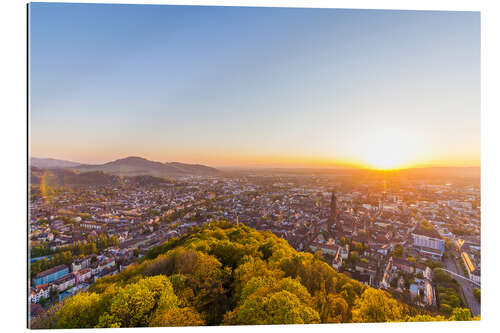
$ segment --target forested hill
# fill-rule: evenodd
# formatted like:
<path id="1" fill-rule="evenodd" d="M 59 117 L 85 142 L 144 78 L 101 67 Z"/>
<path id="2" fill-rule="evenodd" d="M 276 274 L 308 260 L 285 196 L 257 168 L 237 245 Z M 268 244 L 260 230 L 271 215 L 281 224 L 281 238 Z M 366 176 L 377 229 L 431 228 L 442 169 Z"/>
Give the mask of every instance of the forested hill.
<path id="1" fill-rule="evenodd" d="M 284 240 L 278 238 L 269 232 L 260 232 L 243 225 L 236 225 L 226 222 L 213 222 L 180 238 L 174 238 L 152 250 L 138 262 L 116 275 L 100 279 L 85 293 L 81 293 L 63 301 L 32 321 L 32 328 L 124 327 L 206 325 L 273 324 L 406 321 L 437 320 L 470 320 L 469 310 L 456 309 L 451 318 L 426 315 L 395 300 L 386 292 L 368 287 L 337 272 L 320 258 L 310 253 L 297 252 Z"/>

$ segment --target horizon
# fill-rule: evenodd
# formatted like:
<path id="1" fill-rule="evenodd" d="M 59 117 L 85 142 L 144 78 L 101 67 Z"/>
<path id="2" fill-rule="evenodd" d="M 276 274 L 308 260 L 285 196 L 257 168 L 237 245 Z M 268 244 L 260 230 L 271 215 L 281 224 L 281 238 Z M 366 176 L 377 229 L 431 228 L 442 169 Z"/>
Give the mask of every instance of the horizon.
<path id="1" fill-rule="evenodd" d="M 387 170 L 420 167 L 480 167 L 480 13 L 476 12 L 245 7 L 199 7 L 195 6 L 34 3 L 29 6 L 30 155 L 48 156 L 57 151 L 58 159 L 90 164 L 100 164 L 128 156 L 139 156 L 156 161 L 176 161 L 224 167 L 297 168 L 354 168 Z"/>
<path id="2" fill-rule="evenodd" d="M 154 160 L 146 158 L 145 157 L 136 155 L 137 156 L 127 156 L 105 161 L 101 163 L 85 163 L 75 160 L 66 160 L 58 158 L 50 157 L 29 156 L 30 159 L 34 158 L 43 160 L 46 159 L 67 162 L 92 165 L 99 165 L 120 160 L 131 158 L 141 158 L 152 162 L 169 163 L 178 163 L 203 165 L 215 168 L 233 170 L 244 169 L 248 170 L 252 169 L 259 170 L 309 170 L 307 169 L 316 170 L 328 170 L 332 169 L 339 170 L 352 170 L 385 171 L 400 171 L 414 169 L 448 168 L 455 168 L 459 169 L 472 168 L 481 168 L 481 165 L 461 166 L 438 165 L 420 166 L 402 168 L 386 169 L 388 170 L 358 166 L 338 166 L 334 165 L 330 166 L 300 166 L 296 167 L 290 166 L 273 166 L 251 165 L 208 165 L 201 163 L 187 163 L 183 161 L 172 160 L 164 161 Z"/>

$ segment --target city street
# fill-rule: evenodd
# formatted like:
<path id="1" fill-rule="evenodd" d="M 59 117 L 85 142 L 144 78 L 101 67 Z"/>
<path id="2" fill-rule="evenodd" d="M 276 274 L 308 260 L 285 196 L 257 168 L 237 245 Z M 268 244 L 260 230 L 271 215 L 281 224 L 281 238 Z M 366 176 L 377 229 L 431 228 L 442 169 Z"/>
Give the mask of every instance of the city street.
<path id="1" fill-rule="evenodd" d="M 461 286 L 468 305 L 470 309 L 473 316 L 476 316 L 480 314 L 480 303 L 476 299 L 473 294 L 474 287 L 476 288 L 474 284 L 462 278 L 454 277 L 458 282 Z M 455 259 L 447 258 L 443 260 L 444 268 L 460 275 L 465 276 L 459 263 Z M 458 253 L 454 252 L 453 253 L 454 256 L 458 256 Z"/>

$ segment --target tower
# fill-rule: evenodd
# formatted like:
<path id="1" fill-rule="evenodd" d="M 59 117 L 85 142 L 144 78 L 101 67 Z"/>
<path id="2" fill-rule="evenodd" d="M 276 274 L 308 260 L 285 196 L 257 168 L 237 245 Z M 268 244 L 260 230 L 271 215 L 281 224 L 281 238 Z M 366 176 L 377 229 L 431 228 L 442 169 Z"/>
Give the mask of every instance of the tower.
<path id="1" fill-rule="evenodd" d="M 337 219 L 337 198 L 334 191 L 330 191 L 332 192 L 332 196 L 330 206 L 330 215 L 328 221 L 328 227 L 331 232 L 333 225 L 336 225 Z"/>

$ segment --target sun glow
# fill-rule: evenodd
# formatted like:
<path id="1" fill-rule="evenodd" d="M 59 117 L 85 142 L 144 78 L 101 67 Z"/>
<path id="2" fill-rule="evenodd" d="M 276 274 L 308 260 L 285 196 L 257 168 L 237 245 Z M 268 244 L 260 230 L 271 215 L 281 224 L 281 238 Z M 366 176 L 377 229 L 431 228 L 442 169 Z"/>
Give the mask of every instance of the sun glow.
<path id="1" fill-rule="evenodd" d="M 381 170 L 392 170 L 408 168 L 422 163 L 423 159 L 422 153 L 423 145 L 406 133 L 395 129 L 387 129 L 376 133 L 367 133 L 353 142 L 352 150 L 354 155 L 352 157 L 358 164 L 370 169 Z"/>
<path id="2" fill-rule="evenodd" d="M 366 163 L 367 167 L 371 169 L 382 170 L 394 170 L 407 168 L 413 165 L 407 162 L 407 160 L 403 156 L 395 154 L 396 153 L 387 152 L 387 154 L 382 154 L 379 156 L 373 156 L 373 158 L 368 159 Z"/>

